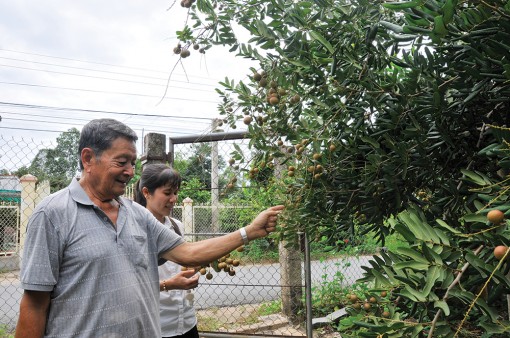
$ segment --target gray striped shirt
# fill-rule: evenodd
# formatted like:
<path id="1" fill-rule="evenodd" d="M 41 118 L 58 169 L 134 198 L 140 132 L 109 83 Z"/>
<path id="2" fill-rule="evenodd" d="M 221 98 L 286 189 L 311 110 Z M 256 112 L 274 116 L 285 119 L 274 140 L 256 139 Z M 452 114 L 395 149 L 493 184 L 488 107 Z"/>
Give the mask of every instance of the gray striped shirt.
<path id="1" fill-rule="evenodd" d="M 150 337 L 160 337 L 158 258 L 160 254 L 182 243 L 181 238 L 154 218 L 152 214 L 141 206 L 127 199 L 119 198 L 120 205 L 116 230 L 104 212 L 94 205 L 75 179 L 69 187 L 49 196 L 38 205 L 29 222 L 25 244 L 20 278 L 24 290 L 51 291 L 51 300 L 46 328 L 45 337 L 99 337 L 103 338 Z"/>

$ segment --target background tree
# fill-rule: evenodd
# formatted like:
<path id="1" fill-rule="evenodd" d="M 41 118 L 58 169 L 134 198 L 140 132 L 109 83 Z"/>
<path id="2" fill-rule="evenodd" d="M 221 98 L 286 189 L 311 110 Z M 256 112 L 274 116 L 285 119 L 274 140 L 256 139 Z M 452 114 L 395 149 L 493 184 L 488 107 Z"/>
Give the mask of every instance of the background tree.
<path id="1" fill-rule="evenodd" d="M 492 252 L 495 245 L 509 245 L 507 223 L 487 223 L 485 216 L 490 209 L 508 210 L 509 128 L 510 66 L 508 62 L 510 34 L 510 7 L 507 1 L 479 1 L 436 0 L 388 2 L 362 0 L 314 1 L 273 0 L 221 1 L 198 0 L 189 11 L 192 27 L 187 26 L 177 34 L 183 45 L 200 44 L 203 52 L 215 44 L 229 45 L 231 51 L 259 62 L 260 67 L 251 70 L 250 81 L 236 83 L 227 79 L 222 83 L 220 112 L 232 126 L 241 119 L 248 125 L 253 147 L 264 154 L 264 163 L 271 163 L 273 158 L 286 165 L 288 172 L 283 181 L 287 187 L 288 220 L 279 235 L 293 238 L 298 230 L 306 230 L 312 237 L 324 238 L 333 245 L 340 240 L 339 235 L 352 230 L 355 222 L 366 226 L 366 230 L 376 232 L 382 243 L 389 233 L 400 232 L 409 243 L 409 248 L 375 257 L 373 267 L 367 271 L 366 280 L 374 289 L 356 296 L 357 302 L 375 298 L 364 310 L 350 309 L 352 317 L 341 324 L 343 332 L 355 336 L 456 336 L 475 331 L 488 336 L 507 335 L 510 325 L 502 315 L 505 308 L 500 296 L 509 291 L 509 281 L 504 275 L 510 268 L 507 261 L 494 259 Z M 232 27 L 244 28 L 250 36 L 249 43 L 240 43 Z"/>
<path id="2" fill-rule="evenodd" d="M 206 203 L 211 201 L 211 176 L 212 168 L 211 151 L 212 149 L 210 143 L 196 143 L 191 145 L 191 154 L 177 153 L 173 166 L 181 174 L 183 181 L 180 194 L 183 198 L 190 197 L 196 203 Z M 228 182 L 228 176 L 225 159 L 219 154 L 218 161 L 219 189 L 224 192 Z"/>
<path id="3" fill-rule="evenodd" d="M 78 153 L 79 132 L 76 128 L 72 128 L 67 131 L 60 134 L 57 138 L 55 148 L 41 149 L 36 155 L 29 166 L 21 168 L 15 173 L 19 178 L 25 174 L 30 174 L 36 176 L 39 181 L 49 180 L 52 193 L 67 186 L 72 178 L 76 176 L 79 170 Z"/>

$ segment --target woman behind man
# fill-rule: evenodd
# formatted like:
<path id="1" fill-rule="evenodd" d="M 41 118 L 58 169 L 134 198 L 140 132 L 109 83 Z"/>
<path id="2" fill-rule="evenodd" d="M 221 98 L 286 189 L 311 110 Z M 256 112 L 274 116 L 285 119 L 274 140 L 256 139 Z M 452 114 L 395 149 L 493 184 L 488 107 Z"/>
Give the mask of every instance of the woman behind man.
<path id="1" fill-rule="evenodd" d="M 187 291 L 198 286 L 199 275 L 193 270 L 181 271 L 181 265 L 168 261 L 158 267 L 160 282 L 160 317 L 162 337 L 189 337 L 198 338 L 197 321 L 192 303 L 192 294 Z M 161 222 L 181 236 L 184 230 L 181 222 L 169 216 L 177 200 L 181 182 L 179 173 L 163 164 L 151 164 L 145 166 L 141 176 L 135 186 L 135 201 L 148 209 Z"/>

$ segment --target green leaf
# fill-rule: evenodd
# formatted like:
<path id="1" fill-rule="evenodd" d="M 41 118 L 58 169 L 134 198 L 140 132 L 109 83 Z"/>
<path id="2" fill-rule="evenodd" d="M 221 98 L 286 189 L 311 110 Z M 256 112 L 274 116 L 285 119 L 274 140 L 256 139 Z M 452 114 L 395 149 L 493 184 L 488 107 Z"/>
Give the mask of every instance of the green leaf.
<path id="1" fill-rule="evenodd" d="M 507 323 L 503 323 L 499 321 L 498 320 L 498 324 L 493 323 L 485 321 L 481 321 L 480 324 L 487 332 L 489 334 L 501 334 L 506 332 L 510 332 L 510 327 Z"/>
<path id="2" fill-rule="evenodd" d="M 400 269 L 400 270 L 408 268 L 415 270 L 422 271 L 427 271 L 430 265 L 429 263 L 418 262 L 414 261 L 406 261 L 404 262 L 399 262 L 394 265 L 395 270 L 396 269 Z"/>
<path id="3" fill-rule="evenodd" d="M 380 20 L 379 25 L 392 31 L 396 33 L 403 33 L 403 27 L 390 22 Z"/>
<path id="4" fill-rule="evenodd" d="M 257 30 L 261 36 L 271 40 L 274 39 L 274 35 L 272 34 L 271 33 L 266 24 L 261 20 L 255 20 L 255 23 Z"/>
<path id="5" fill-rule="evenodd" d="M 412 8 L 417 7 L 420 3 L 420 1 L 416 0 L 412 0 L 414 1 L 405 1 L 391 2 L 387 2 L 383 3 L 383 7 L 393 10 L 400 10 L 408 8 Z"/>
<path id="6" fill-rule="evenodd" d="M 378 142 L 372 138 L 367 136 L 361 136 L 360 139 L 365 142 L 370 144 L 375 148 L 380 148 L 380 146 Z"/>
<path id="7" fill-rule="evenodd" d="M 293 59 L 284 59 L 288 62 L 298 67 L 305 68 L 305 69 L 309 69 L 310 67 L 310 65 L 306 64 L 303 62 L 299 60 Z"/>
<path id="8" fill-rule="evenodd" d="M 391 286 L 392 284 L 392 282 L 376 269 L 372 269 L 374 270 L 371 270 L 375 278 L 376 284 L 375 282 L 376 287 L 383 286 Z"/>
<path id="9" fill-rule="evenodd" d="M 314 30 L 310 30 L 309 33 L 312 38 L 313 39 L 319 42 L 327 49 L 329 53 L 333 54 L 334 53 L 334 49 L 327 39 L 318 32 Z"/>
<path id="10" fill-rule="evenodd" d="M 470 181 L 476 184 L 481 186 L 485 186 L 490 184 L 490 181 L 488 182 L 481 176 L 478 174 L 471 171 L 464 169 L 459 170 L 468 178 L 470 179 Z"/>
<path id="11" fill-rule="evenodd" d="M 423 287 L 422 294 L 426 295 L 428 296 L 434 286 L 434 285 L 439 278 L 441 273 L 441 268 L 435 265 L 430 267 L 427 273 L 427 278 L 425 286 Z"/>
<path id="12" fill-rule="evenodd" d="M 457 0 L 446 0 L 446 1 L 442 9 L 443 9 L 443 20 L 444 24 L 447 24 L 451 22 L 453 18 L 454 14 L 454 10 L 457 2 Z"/>
<path id="13" fill-rule="evenodd" d="M 453 228 L 447 224 L 447 223 L 440 219 L 436 219 L 436 222 L 442 227 L 446 229 L 455 234 L 457 234 L 461 233 L 461 232 Z"/>
<path id="14" fill-rule="evenodd" d="M 404 291 L 403 289 L 400 294 L 408 298 L 417 302 L 424 302 L 428 299 L 426 299 L 426 295 L 424 295 L 418 291 L 413 289 L 409 285 L 405 285 Z"/>
<path id="15" fill-rule="evenodd" d="M 413 233 L 413 232 L 409 230 L 410 229 L 400 223 L 396 225 L 395 226 L 394 228 L 396 232 L 401 234 L 405 239 L 406 241 L 410 243 L 414 243 L 416 241 L 416 237 Z"/>
<path id="16" fill-rule="evenodd" d="M 450 310 L 448 305 L 446 301 L 442 300 L 440 300 L 434 302 L 434 307 L 436 308 L 440 308 L 443 312 L 446 315 L 444 316 L 449 316 L 450 314 Z"/>
<path id="17" fill-rule="evenodd" d="M 485 215 L 479 214 L 468 214 L 464 216 L 463 215 L 462 219 L 467 222 L 478 222 L 485 223 L 487 222 L 487 218 Z"/>
<path id="18" fill-rule="evenodd" d="M 443 20 L 443 17 L 441 16 L 436 16 L 434 19 L 434 27 L 433 32 L 439 35 L 440 36 L 444 36 L 448 34 L 448 30 L 447 30 Z"/>
<path id="19" fill-rule="evenodd" d="M 395 250 L 398 254 L 406 256 L 416 261 L 421 262 L 429 265 L 429 261 L 419 252 L 410 248 L 402 247 L 400 247 Z"/>

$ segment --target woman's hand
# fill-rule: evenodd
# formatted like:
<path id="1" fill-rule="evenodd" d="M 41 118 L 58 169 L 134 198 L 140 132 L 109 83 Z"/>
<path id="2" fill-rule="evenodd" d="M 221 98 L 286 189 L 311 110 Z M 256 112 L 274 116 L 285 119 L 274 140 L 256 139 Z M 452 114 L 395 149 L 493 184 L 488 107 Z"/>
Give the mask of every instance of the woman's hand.
<path id="1" fill-rule="evenodd" d="M 170 278 L 160 282 L 160 290 L 163 291 L 163 289 L 170 290 L 187 290 L 196 288 L 198 286 L 199 276 L 194 269 L 190 270 L 182 271 Z M 163 283 L 164 281 L 165 288 L 163 288 Z"/>

